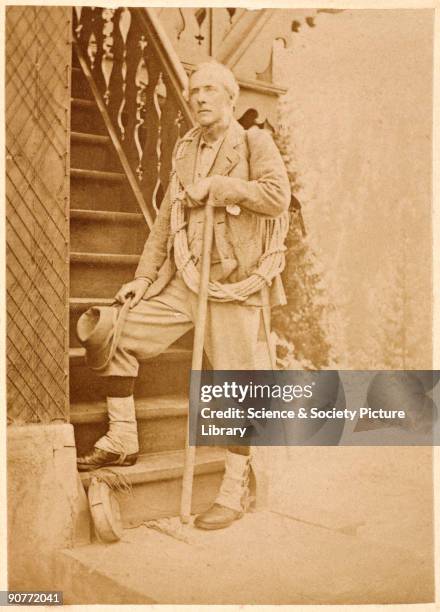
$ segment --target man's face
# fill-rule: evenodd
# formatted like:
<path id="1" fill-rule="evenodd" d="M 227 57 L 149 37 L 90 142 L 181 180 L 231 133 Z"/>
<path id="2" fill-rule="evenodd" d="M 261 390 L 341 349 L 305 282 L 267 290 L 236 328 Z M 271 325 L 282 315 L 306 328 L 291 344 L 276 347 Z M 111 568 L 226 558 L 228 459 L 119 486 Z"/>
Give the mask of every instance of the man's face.
<path id="1" fill-rule="evenodd" d="M 233 109 L 232 102 L 229 95 L 221 81 L 218 72 L 215 68 L 204 68 L 191 76 L 189 83 L 189 100 L 191 109 L 197 122 L 203 127 L 209 127 L 218 123 L 229 123 L 229 119 L 232 117 Z"/>

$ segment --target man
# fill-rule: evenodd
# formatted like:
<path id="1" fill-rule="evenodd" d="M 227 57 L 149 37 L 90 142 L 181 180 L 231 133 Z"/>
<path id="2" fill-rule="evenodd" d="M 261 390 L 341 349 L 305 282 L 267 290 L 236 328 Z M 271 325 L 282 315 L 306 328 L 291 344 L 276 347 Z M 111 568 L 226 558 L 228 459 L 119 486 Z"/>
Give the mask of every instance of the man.
<path id="1" fill-rule="evenodd" d="M 269 134 L 254 127 L 247 134 L 232 116 L 240 88 L 231 71 L 213 60 L 198 66 L 189 79 L 189 103 L 198 124 L 178 142 L 173 155 L 175 174 L 162 203 L 160 211 L 146 243 L 133 281 L 124 285 L 115 297 L 121 304 L 131 297 L 131 304 L 116 351 L 110 362 L 100 374 L 107 377 L 108 385 L 107 401 L 110 425 L 107 434 L 98 440 L 91 454 L 78 458 L 78 469 L 87 470 L 110 465 L 130 465 L 136 461 L 138 444 L 133 393 L 134 380 L 138 372 L 138 362 L 156 356 L 194 326 L 198 296 L 185 284 L 184 271 L 176 269 L 176 242 L 172 230 L 172 211 L 177 201 L 172 185 L 179 184 L 179 198 L 185 210 L 186 232 L 191 259 L 199 271 L 202 248 L 204 208 L 208 200 L 215 207 L 214 232 L 210 280 L 233 283 L 243 280 L 257 267 L 264 252 L 266 220 L 280 217 L 287 210 L 290 200 L 289 182 L 280 154 Z M 205 350 L 214 369 L 237 370 L 270 367 L 268 359 L 263 367 L 258 360 L 258 347 L 263 327 L 263 311 L 285 299 L 278 276 L 272 284 L 271 292 L 263 290 L 248 296 L 245 301 L 209 302 L 205 339 Z M 227 450 L 225 473 L 221 489 L 213 507 L 195 520 L 195 525 L 206 530 L 225 527 L 241 516 L 245 508 L 249 462 L 248 447 L 234 448 Z"/>

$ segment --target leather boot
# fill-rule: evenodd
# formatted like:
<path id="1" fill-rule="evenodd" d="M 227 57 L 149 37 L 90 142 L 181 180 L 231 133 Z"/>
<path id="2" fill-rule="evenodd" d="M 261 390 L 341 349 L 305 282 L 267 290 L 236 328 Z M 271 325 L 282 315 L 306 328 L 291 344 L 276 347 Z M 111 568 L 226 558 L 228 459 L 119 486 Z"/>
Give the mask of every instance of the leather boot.
<path id="1" fill-rule="evenodd" d="M 116 398 L 108 397 L 107 402 L 109 425 L 108 432 L 95 443 L 93 451 L 85 456 L 77 457 L 77 464 L 79 471 L 88 471 L 102 467 L 118 465 L 123 466 L 135 464 L 139 450 L 134 400 L 133 395 L 128 397 Z"/>
<path id="2" fill-rule="evenodd" d="M 212 530 L 226 528 L 236 520 L 242 517 L 248 507 L 249 488 L 250 457 L 226 451 L 225 473 L 219 493 L 213 505 L 210 509 L 196 517 L 194 524 L 197 528 L 208 530 Z"/>
<path id="3" fill-rule="evenodd" d="M 138 453 L 127 455 L 124 453 L 113 453 L 105 451 L 95 447 L 89 454 L 77 458 L 77 465 L 78 471 L 90 471 L 104 467 L 115 466 L 129 466 L 135 464 L 138 456 Z"/>

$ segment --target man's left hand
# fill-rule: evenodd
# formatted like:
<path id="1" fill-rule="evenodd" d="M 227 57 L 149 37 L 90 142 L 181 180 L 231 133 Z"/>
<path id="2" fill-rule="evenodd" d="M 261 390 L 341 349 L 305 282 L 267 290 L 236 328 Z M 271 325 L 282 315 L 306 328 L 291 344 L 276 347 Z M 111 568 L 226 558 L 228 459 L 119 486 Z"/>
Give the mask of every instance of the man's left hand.
<path id="1" fill-rule="evenodd" d="M 208 197 L 211 184 L 212 177 L 207 177 L 187 186 L 185 190 L 189 206 L 192 207 L 201 206 L 205 205 L 206 201 Z"/>

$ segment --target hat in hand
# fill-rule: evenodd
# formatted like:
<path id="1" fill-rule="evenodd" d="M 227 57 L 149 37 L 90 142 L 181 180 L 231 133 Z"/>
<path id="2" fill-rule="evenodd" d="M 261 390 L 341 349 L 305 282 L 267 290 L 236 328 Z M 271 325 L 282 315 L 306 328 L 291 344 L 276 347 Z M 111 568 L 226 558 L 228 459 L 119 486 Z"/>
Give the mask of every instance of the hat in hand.
<path id="1" fill-rule="evenodd" d="M 109 306 L 94 306 L 90 308 L 80 316 L 76 328 L 77 336 L 81 344 L 86 350 L 86 361 L 88 366 L 97 371 L 105 369 L 115 353 L 129 306 L 131 300 L 126 300 L 122 306 L 115 305 Z"/>

